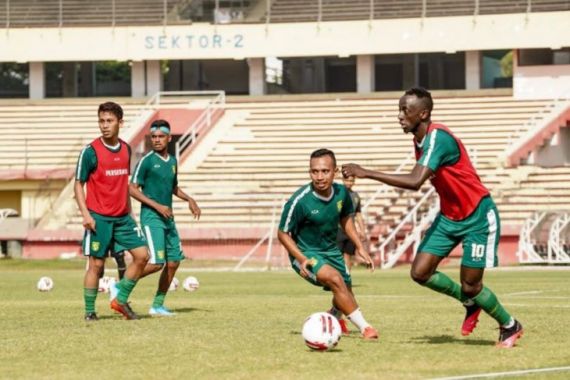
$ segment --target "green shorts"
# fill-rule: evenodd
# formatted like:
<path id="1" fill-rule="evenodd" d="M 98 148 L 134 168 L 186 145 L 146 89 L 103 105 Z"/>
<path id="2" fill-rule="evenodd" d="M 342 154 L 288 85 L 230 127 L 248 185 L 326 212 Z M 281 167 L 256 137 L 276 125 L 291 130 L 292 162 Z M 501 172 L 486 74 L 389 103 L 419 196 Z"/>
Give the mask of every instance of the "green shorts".
<path id="1" fill-rule="evenodd" d="M 115 252 L 124 249 L 128 250 L 144 246 L 146 247 L 147 243 L 144 235 L 130 215 L 119 217 L 107 217 L 90 211 L 91 216 L 95 219 L 95 231 L 86 230 L 84 235 L 82 247 L 85 256 L 91 256 L 99 258 L 105 258 L 109 249 Z"/>
<path id="2" fill-rule="evenodd" d="M 436 218 L 423 239 L 419 247 L 418 252 L 428 253 L 439 256 L 446 257 L 461 241 L 463 244 L 463 255 L 461 265 L 473 268 L 486 268 L 498 266 L 497 250 L 500 236 L 500 223 L 499 214 L 494 202 L 491 197 L 484 197 L 473 213 L 465 219 L 460 221 L 454 221 L 440 214 Z"/>
<path id="3" fill-rule="evenodd" d="M 166 262 L 178 262 L 184 259 L 181 242 L 176 227 L 174 220 L 170 219 L 166 221 L 150 219 L 151 220 L 141 220 L 141 226 L 148 242 L 150 257 L 149 264 L 163 264 Z"/>
<path id="4" fill-rule="evenodd" d="M 303 279 L 316 286 L 321 286 L 326 290 L 330 290 L 317 280 L 317 274 L 324 264 L 328 264 L 338 271 L 342 276 L 344 281 L 348 287 L 352 286 L 351 276 L 344 260 L 343 254 L 339 251 L 333 252 L 302 252 L 309 259 L 316 259 L 317 263 L 313 266 L 307 268 L 309 271 L 309 277 Z M 300 275 L 300 271 L 301 265 L 293 256 L 289 255 L 291 264 L 296 273 Z"/>

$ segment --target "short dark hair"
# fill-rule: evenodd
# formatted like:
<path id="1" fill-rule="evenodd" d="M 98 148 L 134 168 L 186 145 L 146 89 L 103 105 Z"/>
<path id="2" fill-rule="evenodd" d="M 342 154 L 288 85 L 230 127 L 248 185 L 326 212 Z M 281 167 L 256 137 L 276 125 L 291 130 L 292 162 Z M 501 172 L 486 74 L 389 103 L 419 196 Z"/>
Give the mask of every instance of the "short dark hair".
<path id="1" fill-rule="evenodd" d="M 123 119 L 123 111 L 122 107 L 118 104 L 113 102 L 106 102 L 101 104 L 100 103 L 98 110 L 98 115 L 102 112 L 109 112 L 113 114 L 117 117 L 118 121 Z"/>
<path id="2" fill-rule="evenodd" d="M 333 161 L 333 165 L 336 167 L 337 166 L 336 159 L 334 152 L 330 150 L 325 148 L 321 148 L 311 153 L 310 159 L 326 156 L 330 156 L 331 157 Z"/>
<path id="3" fill-rule="evenodd" d="M 158 120 L 153 121 L 150 126 L 150 128 L 156 128 L 165 127 L 169 129 L 169 130 L 171 129 L 170 125 L 168 121 L 162 119 L 158 119 Z"/>
<path id="4" fill-rule="evenodd" d="M 405 91 L 405 95 L 413 95 L 415 96 L 422 101 L 424 105 L 430 112 L 430 115 L 433 109 L 433 100 L 430 92 L 424 88 L 422 87 L 413 87 Z"/>

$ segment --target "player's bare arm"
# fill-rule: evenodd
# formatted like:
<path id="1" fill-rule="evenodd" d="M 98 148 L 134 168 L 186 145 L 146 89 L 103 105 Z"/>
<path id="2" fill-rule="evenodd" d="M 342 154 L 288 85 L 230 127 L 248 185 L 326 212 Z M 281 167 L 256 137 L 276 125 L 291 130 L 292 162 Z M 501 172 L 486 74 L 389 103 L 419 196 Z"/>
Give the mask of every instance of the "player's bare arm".
<path id="1" fill-rule="evenodd" d="M 144 204 L 152 208 L 158 212 L 162 216 L 167 219 L 172 218 L 173 214 L 172 209 L 166 206 L 160 204 L 149 198 L 142 193 L 138 184 L 130 183 L 129 186 L 129 194 L 134 198 Z"/>
<path id="2" fill-rule="evenodd" d="M 434 173 L 428 167 L 416 164 L 411 172 L 406 174 L 392 174 L 370 170 L 363 168 L 356 164 L 350 163 L 342 166 L 342 174 L 346 176 L 354 176 L 360 178 L 366 178 L 376 180 L 392 186 L 413 190 L 419 190 L 425 181 L 431 177 Z"/>
<path id="3" fill-rule="evenodd" d="M 87 208 L 85 197 L 84 189 L 84 185 L 81 181 L 75 180 L 74 191 L 76 202 L 81 213 L 83 218 L 82 224 L 85 229 L 95 231 L 96 222 L 90 214 Z"/>
<path id="4" fill-rule="evenodd" d="M 309 276 L 309 271 L 307 270 L 307 266 L 311 266 L 312 260 L 308 260 L 306 256 L 304 256 L 293 239 L 290 234 L 282 231 L 278 231 L 278 238 L 281 243 L 292 256 L 301 264 L 300 273 L 305 278 Z"/>
<path id="5" fill-rule="evenodd" d="M 194 199 L 177 186 L 173 189 L 173 194 L 177 196 L 179 198 L 188 202 L 189 209 L 192 213 L 194 217 L 194 219 L 199 220 L 199 219 L 201 215 L 201 210 Z"/>
<path id="6" fill-rule="evenodd" d="M 356 249 L 355 253 L 357 254 L 371 271 L 374 271 L 374 264 L 368 252 L 362 243 L 358 235 L 353 221 L 351 215 L 348 215 L 340 220 L 341 227 L 342 227 L 345 233 L 353 243 Z"/>

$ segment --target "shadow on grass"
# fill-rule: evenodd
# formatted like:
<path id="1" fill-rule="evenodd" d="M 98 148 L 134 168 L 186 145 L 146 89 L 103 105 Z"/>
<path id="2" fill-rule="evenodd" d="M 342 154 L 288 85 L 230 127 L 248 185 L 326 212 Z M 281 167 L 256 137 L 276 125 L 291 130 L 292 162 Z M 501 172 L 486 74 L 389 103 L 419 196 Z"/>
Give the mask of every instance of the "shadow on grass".
<path id="1" fill-rule="evenodd" d="M 182 308 L 173 308 L 172 311 L 176 313 L 183 313 L 198 312 L 196 311 L 203 312 L 211 312 L 211 310 L 207 309 L 194 308 L 190 307 L 184 307 Z"/>
<path id="2" fill-rule="evenodd" d="M 412 341 L 415 343 L 438 344 L 457 343 L 468 345 L 484 345 L 486 346 L 493 345 L 497 342 L 490 340 L 483 339 L 479 339 L 459 338 L 454 336 L 448 335 L 441 335 L 437 336 L 425 336 L 413 338 Z"/>

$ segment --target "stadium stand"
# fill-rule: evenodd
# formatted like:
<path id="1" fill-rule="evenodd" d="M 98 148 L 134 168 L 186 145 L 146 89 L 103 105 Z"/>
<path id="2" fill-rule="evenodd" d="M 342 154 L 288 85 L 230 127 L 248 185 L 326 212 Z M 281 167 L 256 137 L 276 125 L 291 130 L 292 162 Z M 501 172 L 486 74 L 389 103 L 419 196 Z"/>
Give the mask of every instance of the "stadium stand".
<path id="1" fill-rule="evenodd" d="M 90 100 L 47 102 L 40 104 L 30 105 L 25 102 L 4 102 L 0 104 L 0 131 L 11 138 L 0 141 L 0 171 L 5 179 L 32 178 L 61 178 L 66 179 L 71 176 L 76 163 L 78 153 L 84 145 L 99 134 L 95 122 L 96 100 Z M 133 120 L 145 102 L 129 99 L 130 104 L 124 106 L 125 120 Z"/>
<path id="2" fill-rule="evenodd" d="M 487 0 L 476 1 L 466 0 L 456 1 L 442 0 L 428 1 L 424 10 L 422 0 L 407 0 L 403 1 L 383 0 L 356 0 L 352 1 L 340 0 L 322 0 L 321 5 L 322 15 L 320 21 L 359 20 L 366 19 L 381 19 L 427 17 L 435 17 L 513 13 L 559 11 L 570 10 L 570 2 L 562 0 L 556 0 L 550 1 L 544 0 L 532 1 L 532 7 L 525 1 L 509 0 L 505 1 Z M 286 22 L 319 21 L 319 0 L 276 0 L 271 3 L 271 9 L 269 15 L 271 22 Z"/>

